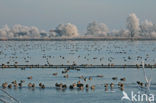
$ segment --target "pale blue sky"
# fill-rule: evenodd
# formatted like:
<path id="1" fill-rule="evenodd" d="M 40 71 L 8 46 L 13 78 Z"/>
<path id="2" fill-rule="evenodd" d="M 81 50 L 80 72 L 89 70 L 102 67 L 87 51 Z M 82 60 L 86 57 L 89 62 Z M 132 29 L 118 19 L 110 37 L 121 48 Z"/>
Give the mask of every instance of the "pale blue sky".
<path id="1" fill-rule="evenodd" d="M 125 26 L 125 22 L 128 15 L 130 13 L 134 12 L 141 20 L 148 19 L 152 21 L 154 23 L 156 23 L 156 0 L 0 0 L 0 26 L 1 26 L 5 24 L 11 25 L 10 26 L 14 24 L 33 25 L 43 29 L 48 30 L 57 26 L 57 24 L 70 22 L 78 26 L 79 31 L 83 33 L 86 29 L 87 24 L 92 21 L 103 22 L 108 25 L 109 29 L 117 29 L 124 28 Z"/>

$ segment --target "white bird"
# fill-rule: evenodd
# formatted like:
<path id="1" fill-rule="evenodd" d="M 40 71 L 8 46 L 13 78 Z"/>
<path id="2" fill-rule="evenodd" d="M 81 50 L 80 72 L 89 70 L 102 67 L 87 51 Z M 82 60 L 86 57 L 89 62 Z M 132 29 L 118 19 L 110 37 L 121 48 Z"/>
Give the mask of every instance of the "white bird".
<path id="1" fill-rule="evenodd" d="M 130 101 L 131 101 L 129 97 L 125 91 L 121 92 L 123 93 L 123 97 L 120 99 L 122 100 L 126 99 Z"/>

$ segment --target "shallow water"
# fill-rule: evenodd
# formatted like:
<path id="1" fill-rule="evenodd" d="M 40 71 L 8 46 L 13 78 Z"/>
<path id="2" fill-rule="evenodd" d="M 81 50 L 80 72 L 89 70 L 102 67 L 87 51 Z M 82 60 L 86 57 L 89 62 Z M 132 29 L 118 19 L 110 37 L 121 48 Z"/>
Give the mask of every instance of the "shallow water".
<path id="1" fill-rule="evenodd" d="M 120 103 L 124 102 L 128 103 L 130 101 L 121 101 L 121 97 L 123 96 L 122 91 L 118 87 L 116 83 L 121 82 L 119 78 L 126 77 L 125 85 L 125 91 L 130 97 L 131 91 L 145 93 L 137 86 L 136 81 L 140 81 L 145 82 L 143 73 L 143 69 L 133 69 L 135 68 L 121 69 L 117 68 L 111 69 L 101 69 L 95 68 L 87 69 L 81 68 L 80 71 L 70 70 L 68 74 L 70 78 L 64 78 L 61 72 L 64 70 L 60 68 L 54 69 L 49 68 L 45 69 L 36 68 L 32 69 L 26 68 L 25 70 L 17 69 L 0 69 L 0 84 L 6 82 L 10 83 L 14 80 L 20 81 L 21 80 L 25 80 L 25 83 L 23 84 L 23 88 L 11 89 L 5 89 L 10 95 L 14 97 L 18 100 L 23 103 Z M 91 41 L 52 41 L 54 42 L 46 41 L 0 41 L 0 63 L 7 64 L 8 60 L 10 65 L 16 62 L 19 64 L 73 64 L 73 63 L 80 64 L 106 64 L 110 63 L 119 64 L 132 64 L 141 63 L 143 60 L 146 63 L 155 64 L 156 54 L 156 41 L 133 41 L 135 42 L 127 41 L 97 41 L 99 42 Z M 96 85 L 95 90 L 86 90 L 86 87 L 82 90 L 77 89 L 71 90 L 68 88 L 64 90 L 55 88 L 55 83 L 64 83 L 68 86 L 73 83 L 75 83 L 80 80 L 83 84 Z M 150 89 L 152 94 L 156 94 L 156 69 L 146 69 L 147 76 L 152 75 L 152 84 Z M 106 93 L 104 86 L 105 83 L 111 83 L 112 81 L 115 85 L 113 92 L 109 89 Z M 89 80 L 85 82 L 83 79 L 77 78 L 82 75 L 86 77 L 92 76 L 93 80 Z M 29 82 L 37 84 L 34 90 L 26 87 Z M 44 83 L 46 88 L 41 90 L 38 85 L 40 82 Z M 118 77 L 118 80 L 113 81 L 111 77 Z M 100 74 L 104 76 L 103 78 L 99 78 L 96 76 Z M 32 80 L 27 79 L 28 76 L 33 76 Z M 53 76 L 52 74 L 57 72 L 58 74 L 57 76 Z"/>

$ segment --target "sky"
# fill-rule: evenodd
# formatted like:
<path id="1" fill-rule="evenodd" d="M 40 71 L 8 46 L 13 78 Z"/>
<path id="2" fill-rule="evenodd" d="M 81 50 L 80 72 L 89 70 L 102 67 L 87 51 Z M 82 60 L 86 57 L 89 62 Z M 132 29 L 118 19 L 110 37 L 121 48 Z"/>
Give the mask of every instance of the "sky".
<path id="1" fill-rule="evenodd" d="M 36 26 L 41 29 L 48 30 L 52 28 L 55 28 L 58 24 L 67 23 L 69 22 L 76 25 L 78 28 L 80 32 L 85 32 L 86 28 L 88 24 L 89 23 L 93 21 L 102 22 L 106 24 L 111 29 L 118 29 L 125 28 L 126 19 L 130 13 L 135 13 L 140 19 L 140 21 L 147 19 L 151 21 L 156 24 L 156 12 L 155 14 L 156 6 L 156 0 L 0 0 L 0 27 L 1 27 L 6 24 L 10 26 L 14 25 L 15 24 L 20 24 L 30 26 Z"/>

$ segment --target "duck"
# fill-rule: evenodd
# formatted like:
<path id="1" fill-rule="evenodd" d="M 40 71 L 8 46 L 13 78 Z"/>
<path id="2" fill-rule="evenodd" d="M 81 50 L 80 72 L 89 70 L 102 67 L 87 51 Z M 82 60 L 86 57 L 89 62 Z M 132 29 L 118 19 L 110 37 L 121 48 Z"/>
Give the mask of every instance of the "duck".
<path id="1" fill-rule="evenodd" d="M 32 83 L 29 83 L 28 86 L 29 88 L 32 87 Z"/>
<path id="2" fill-rule="evenodd" d="M 89 85 L 87 83 L 86 86 L 87 90 L 89 87 Z"/>
<path id="3" fill-rule="evenodd" d="M 41 83 L 39 83 L 39 87 L 42 89 L 46 88 L 45 87 L 45 85 Z M 33 82 L 32 87 L 35 88 L 35 84 Z"/>
<path id="4" fill-rule="evenodd" d="M 21 88 L 22 87 L 22 83 L 18 83 L 19 87 Z"/>
<path id="5" fill-rule="evenodd" d="M 77 83 L 77 87 L 81 89 L 82 89 L 84 85 L 79 81 Z"/>
<path id="6" fill-rule="evenodd" d="M 62 77 L 67 78 L 70 76 L 67 74 Z"/>
<path id="7" fill-rule="evenodd" d="M 84 79 L 84 76 L 82 75 L 78 78 L 80 79 Z"/>
<path id="8" fill-rule="evenodd" d="M 43 86 L 42 85 L 42 83 L 39 83 L 39 87 Z"/>
<path id="9" fill-rule="evenodd" d="M 28 76 L 30 77 L 27 77 L 27 79 L 32 79 L 32 76 Z"/>
<path id="10" fill-rule="evenodd" d="M 120 82 L 118 82 L 118 87 L 120 87 L 122 83 Z"/>
<path id="11" fill-rule="evenodd" d="M 120 87 L 121 91 L 125 90 L 124 89 L 124 84 L 122 83 L 121 82 Z"/>
<path id="12" fill-rule="evenodd" d="M 119 78 L 116 77 L 112 77 L 112 80 L 117 80 Z"/>
<path id="13" fill-rule="evenodd" d="M 24 80 L 20 80 L 20 83 L 24 83 L 25 81 Z"/>
<path id="14" fill-rule="evenodd" d="M 59 88 L 62 88 L 63 86 L 63 84 L 61 82 L 60 84 L 56 83 L 55 86 Z M 65 88 L 65 85 L 64 86 Z"/>
<path id="15" fill-rule="evenodd" d="M 72 84 L 74 88 L 78 85 L 75 83 Z"/>
<path id="16" fill-rule="evenodd" d="M 58 75 L 58 73 L 54 73 L 51 75 L 56 76 Z"/>
<path id="17" fill-rule="evenodd" d="M 124 77 L 119 80 L 121 81 L 126 81 L 126 78 Z"/>
<path id="18" fill-rule="evenodd" d="M 68 85 L 64 84 L 62 86 L 63 89 L 67 88 L 67 86 Z"/>
<path id="19" fill-rule="evenodd" d="M 107 83 L 103 86 L 105 87 L 105 91 L 108 91 L 108 84 Z"/>
<path id="20" fill-rule="evenodd" d="M 15 84 L 18 82 L 15 80 L 10 83 Z"/>
<path id="21" fill-rule="evenodd" d="M 9 84 L 8 87 L 10 90 L 12 88 L 12 84 Z"/>
<path id="22" fill-rule="evenodd" d="M 114 83 L 111 83 L 110 85 L 111 89 L 112 91 L 114 87 Z"/>
<path id="23" fill-rule="evenodd" d="M 45 89 L 45 85 L 44 84 L 40 87 L 43 89 Z"/>
<path id="24" fill-rule="evenodd" d="M 62 74 L 64 74 L 68 72 L 70 70 L 65 69 L 67 70 L 62 71 Z"/>
<path id="25" fill-rule="evenodd" d="M 8 83 L 6 82 L 2 84 L 3 89 L 5 89 L 8 85 Z"/>
<path id="26" fill-rule="evenodd" d="M 100 77 L 101 78 L 105 76 L 101 75 L 97 75 L 97 77 Z"/>
<path id="27" fill-rule="evenodd" d="M 144 83 L 143 83 L 139 81 L 137 81 L 137 84 L 142 87 L 144 86 Z"/>
<path id="28" fill-rule="evenodd" d="M 91 88 L 93 91 L 95 89 L 95 85 L 92 85 Z"/>
<path id="29" fill-rule="evenodd" d="M 92 80 L 92 77 L 90 75 L 89 80 Z"/>
<path id="30" fill-rule="evenodd" d="M 75 86 L 71 85 L 70 84 L 69 89 L 74 89 L 74 87 Z"/>
<path id="31" fill-rule="evenodd" d="M 33 82 L 32 87 L 33 88 L 35 88 L 35 84 Z"/>
<path id="32" fill-rule="evenodd" d="M 87 80 L 86 76 L 84 79 L 85 83 Z"/>
<path id="33" fill-rule="evenodd" d="M 15 89 L 16 88 L 18 87 L 18 84 L 17 83 L 13 84 Z"/>

